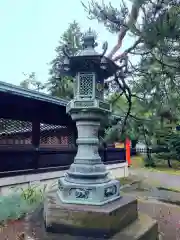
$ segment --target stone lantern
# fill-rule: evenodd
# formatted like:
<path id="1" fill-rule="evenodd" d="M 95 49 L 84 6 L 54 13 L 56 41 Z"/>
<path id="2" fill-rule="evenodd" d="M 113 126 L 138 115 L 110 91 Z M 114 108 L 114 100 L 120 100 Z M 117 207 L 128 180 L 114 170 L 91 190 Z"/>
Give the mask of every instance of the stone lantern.
<path id="1" fill-rule="evenodd" d="M 76 123 L 78 135 L 77 143 L 78 147 L 74 161 L 64 176 L 59 178 L 58 184 L 47 193 L 44 205 L 44 220 L 47 232 L 59 234 L 57 239 L 81 239 L 80 236 L 86 237 L 82 239 L 89 239 L 89 237 L 93 237 L 92 239 L 138 239 L 157 240 L 157 226 L 156 222 L 147 217 L 138 219 L 137 200 L 131 197 L 126 196 L 120 197 L 120 184 L 118 180 L 110 178 L 108 172 L 99 155 L 98 150 L 99 146 L 98 133 L 101 120 L 106 118 L 111 111 L 111 106 L 104 98 L 104 80 L 112 76 L 121 68 L 112 61 L 104 56 L 107 49 L 107 42 L 103 46 L 103 50 L 102 54 L 97 53 L 94 49 L 96 45 L 95 41 L 95 37 L 90 30 L 83 38 L 83 49 L 76 56 L 70 56 L 68 47 L 64 49 L 65 59 L 63 69 L 66 74 L 74 77 L 74 98 L 67 105 L 67 112 Z M 148 222 L 148 226 L 144 229 L 144 222 Z"/>
<path id="2" fill-rule="evenodd" d="M 98 152 L 99 145 L 98 132 L 101 120 L 107 117 L 107 116 L 111 111 L 111 105 L 104 100 L 104 80 L 112 76 L 117 69 L 115 63 L 103 56 L 106 50 L 106 42 L 104 45 L 104 51 L 101 55 L 95 51 L 95 37 L 90 30 L 83 38 L 83 49 L 76 56 L 71 56 L 66 53 L 65 65 L 64 67 L 68 74 L 74 77 L 74 97 L 67 106 L 67 113 L 71 115 L 72 118 L 76 123 L 78 134 L 77 144 L 78 146 L 77 154 L 65 177 L 61 177 L 59 180 L 59 189 L 58 194 L 61 201 L 65 203 L 73 203 L 84 204 L 101 205 L 119 198 L 120 196 L 120 188 L 119 181 L 110 179 L 105 166 L 102 162 Z"/>

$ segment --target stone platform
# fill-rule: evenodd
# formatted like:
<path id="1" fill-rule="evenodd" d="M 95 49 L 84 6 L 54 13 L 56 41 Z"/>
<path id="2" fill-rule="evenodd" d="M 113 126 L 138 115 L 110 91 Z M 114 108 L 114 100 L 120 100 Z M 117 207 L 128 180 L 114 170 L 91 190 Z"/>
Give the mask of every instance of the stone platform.
<path id="1" fill-rule="evenodd" d="M 44 206 L 44 213 L 45 231 L 43 240 L 55 239 L 60 239 L 60 238 L 69 240 L 90 239 L 107 239 L 116 240 L 121 239 L 126 240 L 130 239 L 135 240 L 158 240 L 158 226 L 156 221 L 145 215 L 139 214 L 138 215 L 137 200 L 131 197 L 124 196 L 117 200 L 110 203 L 99 206 L 81 205 L 67 204 L 61 203 L 57 194 L 57 190 L 53 189 L 47 194 Z"/>

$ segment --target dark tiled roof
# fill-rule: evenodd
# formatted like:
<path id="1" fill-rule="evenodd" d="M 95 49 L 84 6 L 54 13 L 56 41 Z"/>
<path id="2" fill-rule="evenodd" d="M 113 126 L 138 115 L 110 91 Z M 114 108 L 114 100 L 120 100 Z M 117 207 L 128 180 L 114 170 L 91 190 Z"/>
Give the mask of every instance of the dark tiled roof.
<path id="1" fill-rule="evenodd" d="M 0 93 L 2 92 L 24 97 L 34 99 L 41 101 L 49 102 L 52 103 L 63 106 L 66 106 L 68 102 L 67 100 L 56 97 L 54 97 L 50 95 L 43 93 L 38 92 L 38 91 L 26 89 L 12 84 L 7 83 L 0 81 Z"/>

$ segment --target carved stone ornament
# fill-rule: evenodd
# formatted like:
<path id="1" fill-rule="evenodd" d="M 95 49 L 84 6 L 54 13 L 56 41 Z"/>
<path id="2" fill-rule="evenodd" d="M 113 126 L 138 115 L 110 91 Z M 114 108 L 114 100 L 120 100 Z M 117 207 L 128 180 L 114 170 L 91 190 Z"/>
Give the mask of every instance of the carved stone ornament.
<path id="1" fill-rule="evenodd" d="M 79 199 L 88 199 L 90 191 L 88 190 L 90 189 L 76 188 L 71 188 L 69 192 L 70 196 L 71 195 L 74 193 L 76 198 Z"/>
<path id="2" fill-rule="evenodd" d="M 114 186 L 107 187 L 104 192 L 104 196 L 107 197 L 109 197 L 115 195 L 117 191 L 117 186 L 116 185 L 112 185 Z"/>

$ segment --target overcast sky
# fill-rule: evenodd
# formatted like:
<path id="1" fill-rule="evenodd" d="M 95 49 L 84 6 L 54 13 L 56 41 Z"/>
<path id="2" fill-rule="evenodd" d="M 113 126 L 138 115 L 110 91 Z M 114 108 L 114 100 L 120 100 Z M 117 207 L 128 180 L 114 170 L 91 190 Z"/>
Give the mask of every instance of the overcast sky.
<path id="1" fill-rule="evenodd" d="M 83 30 L 86 30 L 90 27 L 94 29 L 98 32 L 99 36 L 98 38 L 100 42 L 107 40 L 110 48 L 115 44 L 117 37 L 109 33 L 104 27 L 96 21 L 92 21 L 88 20 L 80 1 L 80 0 L 21 0 L 0 0 L 0 32 L 1 30 L 0 39 L 0 81 L 3 81 L 15 84 L 19 84 L 24 79 L 23 72 L 27 73 L 36 72 L 37 76 L 37 80 L 44 82 L 48 79 L 48 71 L 50 67 L 48 63 L 54 58 L 55 54 L 54 50 L 58 44 L 59 37 L 67 28 L 69 23 L 75 20 L 80 23 Z M 126 48 L 132 44 L 132 38 L 126 37 L 123 48 Z M 89 1 L 83 0 L 84 4 Z"/>

